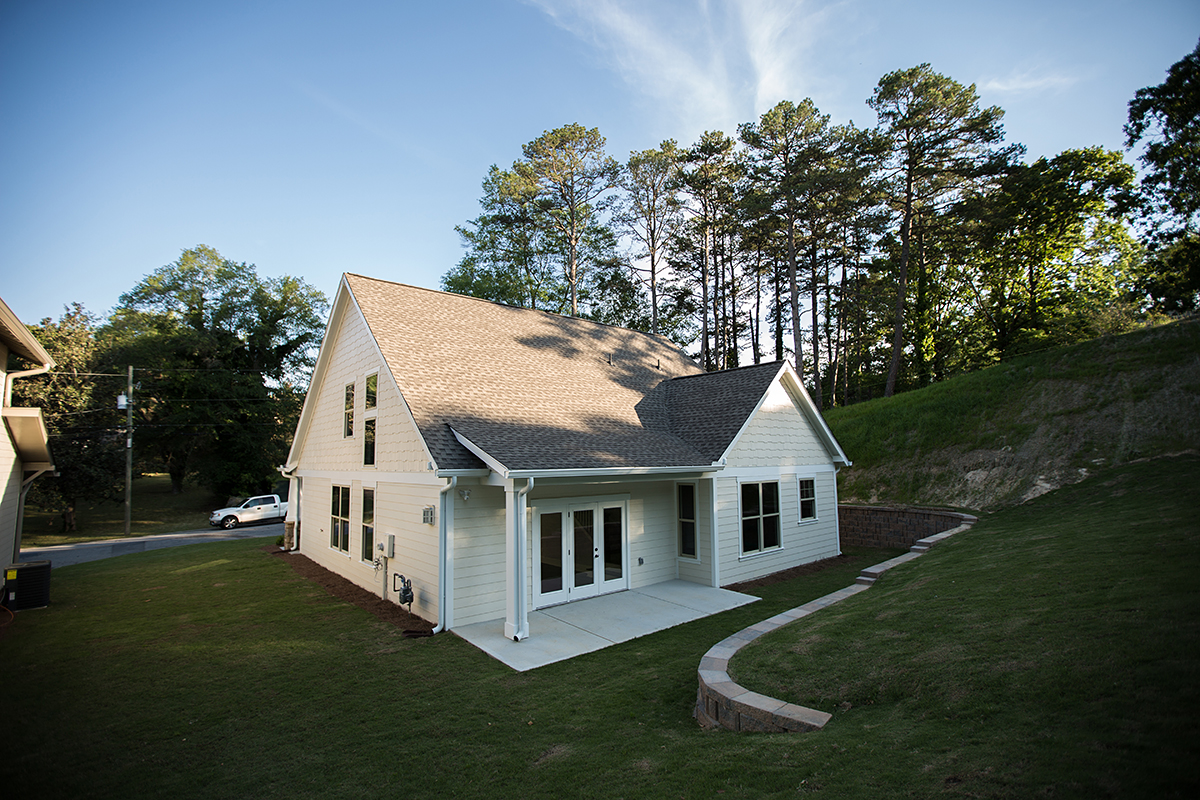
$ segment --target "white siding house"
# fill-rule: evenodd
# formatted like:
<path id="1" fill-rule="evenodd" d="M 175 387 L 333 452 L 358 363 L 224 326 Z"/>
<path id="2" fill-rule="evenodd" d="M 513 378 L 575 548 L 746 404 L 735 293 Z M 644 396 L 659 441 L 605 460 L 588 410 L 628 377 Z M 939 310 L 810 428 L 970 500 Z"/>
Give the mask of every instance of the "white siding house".
<path id="1" fill-rule="evenodd" d="M 340 284 L 285 472 L 293 484 L 288 520 L 295 525 L 300 553 L 394 602 L 405 578 L 412 582 L 414 611 L 444 629 L 495 620 L 497 636 L 520 639 L 539 634 L 529 628 L 528 613 L 537 608 L 680 579 L 718 588 L 838 554 L 835 471 L 849 463 L 791 367 L 782 362 L 706 374 L 665 337 L 347 274 Z"/>
<path id="2" fill-rule="evenodd" d="M 12 385 L 15 380 L 44 373 L 53 367 L 55 362 L 4 302 L 0 299 L 0 380 L 3 384 L 1 410 L 5 429 L 0 438 L 0 551 L 1 567 L 20 561 L 20 537 L 25 493 L 34 479 L 54 469 L 48 443 L 48 435 L 40 409 L 12 407 Z M 6 372 L 10 352 L 30 364 L 30 369 Z"/>

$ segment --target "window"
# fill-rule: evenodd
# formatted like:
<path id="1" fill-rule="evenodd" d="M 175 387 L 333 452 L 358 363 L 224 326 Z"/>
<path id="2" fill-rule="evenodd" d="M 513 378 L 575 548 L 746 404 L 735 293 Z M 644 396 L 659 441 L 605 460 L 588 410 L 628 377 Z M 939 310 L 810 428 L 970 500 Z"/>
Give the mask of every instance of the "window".
<path id="1" fill-rule="evenodd" d="M 375 448 L 376 418 L 364 419 L 364 438 L 363 461 L 364 465 L 372 467 L 375 463 Z"/>
<path id="2" fill-rule="evenodd" d="M 348 553 L 349 549 L 350 487 L 332 486 L 331 534 L 330 547 Z"/>
<path id="3" fill-rule="evenodd" d="M 377 373 L 367 376 L 365 384 L 365 409 L 370 410 L 375 409 L 377 405 Z"/>
<path id="4" fill-rule="evenodd" d="M 689 558 L 697 558 L 696 535 L 695 484 L 677 484 L 679 539 L 679 556 Z"/>
<path id="5" fill-rule="evenodd" d="M 808 521 L 817 519 L 816 507 L 815 486 L 814 479 L 799 479 L 799 513 L 800 521 Z"/>
<path id="6" fill-rule="evenodd" d="M 779 482 L 741 483 L 742 553 L 748 554 L 780 547 Z"/>
<path id="7" fill-rule="evenodd" d="M 354 403 L 355 389 L 354 384 L 348 384 L 345 388 L 344 415 L 344 437 L 349 437 L 353 436 L 353 425 Z"/>
<path id="8" fill-rule="evenodd" d="M 369 562 L 374 562 L 374 489 L 363 488 L 362 493 L 362 508 L 361 549 L 361 560 Z"/>

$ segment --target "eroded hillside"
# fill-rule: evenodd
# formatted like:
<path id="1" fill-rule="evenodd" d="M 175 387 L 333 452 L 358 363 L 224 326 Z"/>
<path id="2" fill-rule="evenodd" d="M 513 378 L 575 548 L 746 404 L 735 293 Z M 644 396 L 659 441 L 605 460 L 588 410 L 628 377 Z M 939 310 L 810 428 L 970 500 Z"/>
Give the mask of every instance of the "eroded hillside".
<path id="1" fill-rule="evenodd" d="M 854 465 L 840 474 L 840 499 L 844 502 L 938 505 L 981 510 L 1019 503 L 1068 483 L 1078 482 L 1102 467 L 1173 452 L 1200 449 L 1200 320 L 1190 320 L 1032 355 L 913 392 L 828 412 L 826 418 Z"/>

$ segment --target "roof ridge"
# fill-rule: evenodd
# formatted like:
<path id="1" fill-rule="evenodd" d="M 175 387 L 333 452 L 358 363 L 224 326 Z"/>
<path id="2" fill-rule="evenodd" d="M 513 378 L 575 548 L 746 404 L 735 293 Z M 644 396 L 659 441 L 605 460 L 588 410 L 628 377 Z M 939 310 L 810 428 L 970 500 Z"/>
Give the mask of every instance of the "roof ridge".
<path id="1" fill-rule="evenodd" d="M 535 313 L 553 318 L 576 321 L 591 325 L 632 333 L 670 345 L 687 357 L 679 345 L 663 334 L 656 334 L 618 325 L 591 320 L 584 317 L 562 314 L 548 310 L 511 305 L 502 302 L 446 290 L 432 289 L 411 284 L 347 272 L 346 276 L 379 283 L 384 283 L 438 295 L 459 298 L 502 308 Z"/>
<path id="2" fill-rule="evenodd" d="M 677 381 L 698 378 L 751 369 L 773 366 L 778 367 L 783 364 L 788 363 L 786 360 L 777 360 L 772 362 L 765 362 L 713 371 L 708 371 L 690 375 L 679 376 L 670 380 Z"/>

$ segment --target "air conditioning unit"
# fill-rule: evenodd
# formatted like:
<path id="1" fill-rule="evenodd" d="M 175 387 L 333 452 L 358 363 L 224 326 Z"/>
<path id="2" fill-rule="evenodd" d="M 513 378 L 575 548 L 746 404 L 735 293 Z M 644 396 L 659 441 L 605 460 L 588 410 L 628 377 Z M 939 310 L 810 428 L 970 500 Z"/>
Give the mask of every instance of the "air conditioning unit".
<path id="1" fill-rule="evenodd" d="M 48 560 L 12 564 L 5 568 L 3 602 L 11 610 L 25 610 L 41 608 L 49 606 L 49 588 L 52 562 Z"/>

